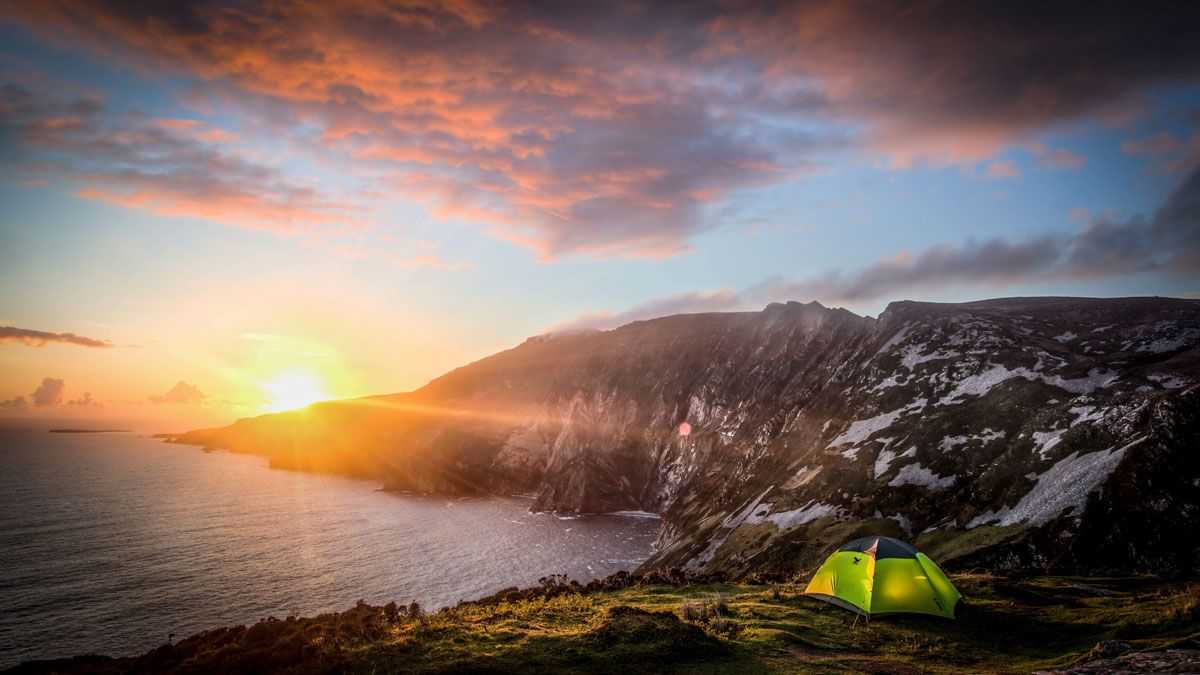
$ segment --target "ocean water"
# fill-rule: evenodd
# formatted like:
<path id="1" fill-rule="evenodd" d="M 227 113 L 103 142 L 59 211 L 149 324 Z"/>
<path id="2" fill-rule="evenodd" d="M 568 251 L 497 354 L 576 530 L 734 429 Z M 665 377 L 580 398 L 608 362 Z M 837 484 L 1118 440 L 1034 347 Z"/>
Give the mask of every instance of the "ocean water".
<path id="1" fill-rule="evenodd" d="M 634 567 L 650 554 L 659 524 L 652 519 L 610 516 L 569 519 L 529 512 L 527 500 L 500 498 L 462 500 L 395 495 L 378 491 L 374 482 L 269 469 L 263 458 L 171 445 L 131 434 L 64 434 L 0 431 L 0 669 L 26 660 L 94 653 L 129 656 L 163 644 L 171 633 L 183 637 L 205 629 L 252 622 L 268 616 L 306 615 L 349 608 L 360 598 L 374 604 L 417 601 L 430 609 L 481 596 L 506 587 L 531 585 L 544 575 L 558 572 L 583 581 Z"/>

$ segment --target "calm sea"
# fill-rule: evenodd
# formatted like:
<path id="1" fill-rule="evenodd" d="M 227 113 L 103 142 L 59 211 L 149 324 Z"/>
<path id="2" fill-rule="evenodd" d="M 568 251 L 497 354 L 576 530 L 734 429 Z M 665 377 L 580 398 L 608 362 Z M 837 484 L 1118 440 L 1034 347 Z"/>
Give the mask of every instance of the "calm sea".
<path id="1" fill-rule="evenodd" d="M 659 523 L 642 518 L 603 516 L 566 520 L 528 512 L 529 501 L 499 498 L 466 500 L 411 497 L 379 492 L 373 482 L 269 469 L 263 458 L 174 446 L 130 434 L 60 434 L 0 431 L 0 669 L 25 660 L 93 653 L 128 655 L 159 646 L 173 633 L 180 637 L 214 627 L 251 622 L 269 616 L 304 615 L 349 608 L 360 598 L 377 605 L 393 600 L 437 607 L 484 595 L 508 586 L 529 586 L 548 573 L 562 573 L 582 581 L 633 568 L 650 554 Z"/>

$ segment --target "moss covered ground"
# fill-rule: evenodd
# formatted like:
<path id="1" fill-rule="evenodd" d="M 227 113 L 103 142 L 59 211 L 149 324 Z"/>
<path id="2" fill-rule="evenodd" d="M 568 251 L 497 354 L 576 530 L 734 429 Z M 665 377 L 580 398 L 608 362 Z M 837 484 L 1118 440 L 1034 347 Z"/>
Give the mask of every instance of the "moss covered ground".
<path id="1" fill-rule="evenodd" d="M 1020 579 L 983 575 L 953 575 L 953 580 L 967 599 L 956 621 L 918 616 L 895 616 L 865 621 L 848 612 L 801 595 L 802 586 L 791 583 L 759 584 L 623 578 L 586 588 L 550 580 L 540 589 L 513 591 L 429 614 L 410 607 L 364 605 L 344 612 L 303 619 L 290 618 L 204 633 L 136 658 L 83 657 L 23 665 L 16 672 L 39 673 L 57 672 L 404 673 L 835 673 L 1024 673 L 1085 662 L 1098 642 L 1116 639 L 1134 650 L 1200 649 L 1200 582 L 1133 578 L 1039 577 Z"/>

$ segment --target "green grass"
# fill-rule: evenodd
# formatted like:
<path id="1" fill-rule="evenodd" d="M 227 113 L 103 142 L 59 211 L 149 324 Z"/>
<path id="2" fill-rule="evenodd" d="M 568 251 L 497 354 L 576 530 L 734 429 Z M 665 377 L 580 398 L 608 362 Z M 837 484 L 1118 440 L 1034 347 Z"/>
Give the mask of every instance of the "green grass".
<path id="1" fill-rule="evenodd" d="M 1018 524 L 1006 526 L 982 526 L 963 531 L 949 529 L 939 530 L 921 534 L 914 543 L 918 549 L 933 559 L 944 563 L 987 548 L 1000 545 L 1018 538 L 1026 531 L 1027 526 Z"/>
<path id="2" fill-rule="evenodd" d="M 577 587 L 555 584 L 533 591 L 513 592 L 429 614 L 361 605 L 345 612 L 307 619 L 291 619 L 205 633 L 138 658 L 89 663 L 59 662 L 30 668 L 27 672 L 154 672 L 435 673 L 793 673 L 898 673 L 1025 672 L 1070 664 L 1085 656 L 1100 640 L 1119 639 L 1141 650 L 1175 646 L 1200 647 L 1200 583 L 1137 578 L 1117 579 L 1042 577 L 1016 580 L 986 575 L 957 575 L 952 578 L 968 601 L 956 622 L 921 616 L 897 616 L 864 621 L 843 610 L 802 596 L 797 584 L 756 585 L 729 583 L 631 585 L 584 593 Z"/>

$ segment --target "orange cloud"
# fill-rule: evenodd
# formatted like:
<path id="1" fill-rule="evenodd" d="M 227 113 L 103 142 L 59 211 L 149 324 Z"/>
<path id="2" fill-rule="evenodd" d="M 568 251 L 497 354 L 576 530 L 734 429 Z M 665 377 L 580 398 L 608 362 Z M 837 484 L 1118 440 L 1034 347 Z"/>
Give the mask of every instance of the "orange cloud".
<path id="1" fill-rule="evenodd" d="M 59 405 L 62 401 L 65 388 L 65 384 L 62 379 L 46 377 L 30 396 L 31 403 L 37 407 L 47 407 Z"/>

